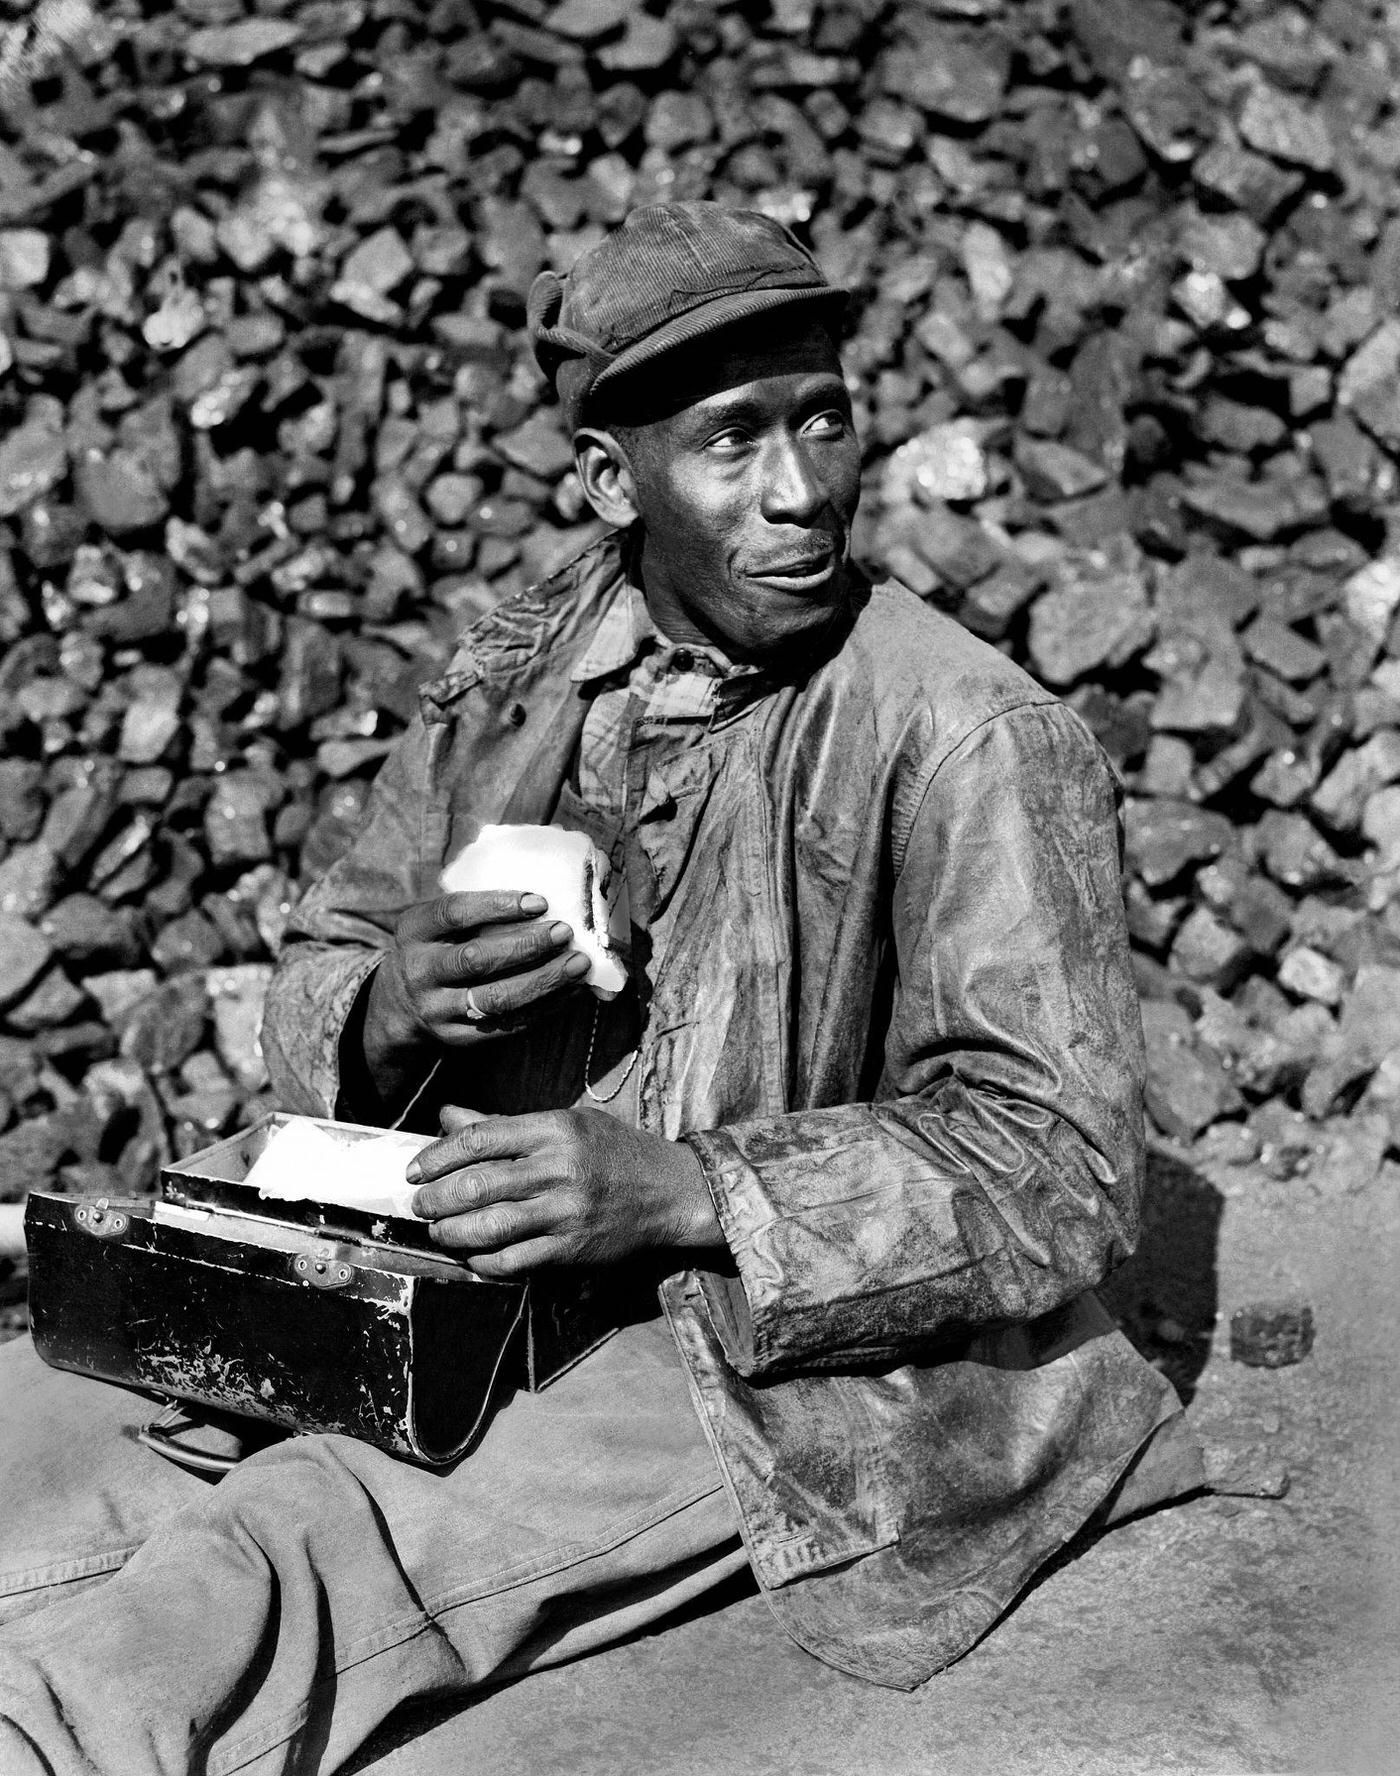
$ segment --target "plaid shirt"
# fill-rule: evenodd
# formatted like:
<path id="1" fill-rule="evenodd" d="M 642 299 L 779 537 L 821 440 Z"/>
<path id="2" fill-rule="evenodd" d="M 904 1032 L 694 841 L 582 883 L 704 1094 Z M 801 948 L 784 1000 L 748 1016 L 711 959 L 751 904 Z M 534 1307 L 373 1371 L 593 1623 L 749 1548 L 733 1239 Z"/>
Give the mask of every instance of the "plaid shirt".
<path id="1" fill-rule="evenodd" d="M 639 586 L 629 578 L 624 595 L 609 609 L 587 650 L 571 672 L 573 681 L 584 686 L 601 680 L 584 723 L 579 745 L 578 788 L 581 800 L 620 833 L 624 824 L 626 760 L 634 725 L 640 721 L 711 724 L 715 717 L 750 699 L 764 675 L 760 667 L 733 663 L 714 646 L 670 643 L 655 627 Z"/>
<path id="2" fill-rule="evenodd" d="M 622 595 L 603 618 L 588 649 L 572 670 L 571 680 L 593 694 L 579 739 L 576 793 L 597 824 L 592 835 L 610 856 L 613 867 L 607 891 L 611 943 L 630 971 L 634 967 L 631 922 L 633 914 L 623 859 L 623 838 L 629 819 L 626 788 L 628 755 L 638 723 L 697 724 L 707 729 L 715 718 L 758 690 L 761 668 L 731 663 L 719 649 L 700 644 L 673 644 L 656 629 L 639 585 L 629 575 Z M 588 1084 L 603 1103 L 629 1122 L 635 1122 L 637 1081 L 633 1073 L 633 1049 Z M 609 1011 L 609 1017 L 634 1017 L 630 1002 Z M 629 818 L 634 823 L 640 810 L 633 808 Z"/>

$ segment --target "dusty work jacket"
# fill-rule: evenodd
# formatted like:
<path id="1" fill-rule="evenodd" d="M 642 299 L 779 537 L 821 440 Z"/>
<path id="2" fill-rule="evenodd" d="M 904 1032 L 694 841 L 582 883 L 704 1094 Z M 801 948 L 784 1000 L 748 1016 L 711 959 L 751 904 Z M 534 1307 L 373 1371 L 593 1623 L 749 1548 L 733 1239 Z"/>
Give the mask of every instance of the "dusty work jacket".
<path id="1" fill-rule="evenodd" d="M 856 588 L 849 613 L 814 656 L 748 680 L 706 729 L 638 722 L 628 751 L 627 867 L 645 980 L 637 1118 L 649 1131 L 689 1141 L 704 1167 L 728 1250 L 726 1261 L 666 1278 L 661 1296 L 761 1584 L 788 1632 L 832 1664 L 888 1684 L 913 1686 L 970 1647 L 1042 1563 L 1091 1517 L 1150 1433 L 1178 1409 L 1171 1388 L 1131 1349 L 1089 1290 L 1134 1243 L 1142 1173 L 1142 1041 L 1121 905 L 1115 782 L 1080 720 L 1002 656 L 895 584 Z M 612 539 L 475 624 L 380 774 L 359 839 L 300 906 L 270 997 L 264 1043 L 274 1082 L 291 1107 L 335 1113 L 341 1028 L 402 911 L 436 893 L 439 868 L 487 822 L 570 822 L 568 777 L 588 700 L 576 668 L 625 577 Z M 510 1059 L 484 1103 L 445 1064 L 419 1108 L 431 1127 L 438 1099 L 500 1111 L 571 1104 L 581 1098 L 588 1004 L 534 1036 L 496 1045 Z"/>

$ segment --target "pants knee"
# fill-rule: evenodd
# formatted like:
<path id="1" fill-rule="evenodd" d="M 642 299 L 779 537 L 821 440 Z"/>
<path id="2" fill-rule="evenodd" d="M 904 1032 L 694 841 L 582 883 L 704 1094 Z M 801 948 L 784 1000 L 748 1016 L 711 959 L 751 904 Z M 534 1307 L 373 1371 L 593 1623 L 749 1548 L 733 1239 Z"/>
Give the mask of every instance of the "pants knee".
<path id="1" fill-rule="evenodd" d="M 374 1529 L 374 1509 L 364 1488 L 337 1451 L 334 1439 L 315 1435 L 295 1438 L 249 1457 L 221 1480 L 202 1508 L 206 1522 L 261 1550 L 276 1565 L 292 1550 L 298 1557 L 319 1547 L 360 1541 Z"/>

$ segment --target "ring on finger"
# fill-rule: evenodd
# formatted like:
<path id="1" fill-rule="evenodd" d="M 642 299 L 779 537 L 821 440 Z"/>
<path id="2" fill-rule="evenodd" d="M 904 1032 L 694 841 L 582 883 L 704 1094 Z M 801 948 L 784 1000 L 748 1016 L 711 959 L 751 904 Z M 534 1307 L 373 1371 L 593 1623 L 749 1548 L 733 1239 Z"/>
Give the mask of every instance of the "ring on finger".
<path id="1" fill-rule="evenodd" d="M 494 1013 L 482 1008 L 476 998 L 473 988 L 467 988 L 464 996 L 463 1013 L 465 1022 L 473 1027 L 479 1027 L 493 1034 L 509 1034 L 524 1027 L 525 1019 L 519 1012 Z"/>

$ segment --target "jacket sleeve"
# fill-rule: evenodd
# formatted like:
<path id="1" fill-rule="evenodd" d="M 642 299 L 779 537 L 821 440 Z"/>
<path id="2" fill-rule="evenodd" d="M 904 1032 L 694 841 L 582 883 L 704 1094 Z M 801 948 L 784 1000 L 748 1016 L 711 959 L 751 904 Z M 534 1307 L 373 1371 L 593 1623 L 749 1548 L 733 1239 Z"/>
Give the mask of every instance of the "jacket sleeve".
<path id="1" fill-rule="evenodd" d="M 341 1043 L 345 1027 L 371 974 L 389 944 L 397 920 L 408 907 L 435 891 L 425 877 L 422 825 L 427 813 L 425 791 L 434 732 L 416 714 L 376 776 L 361 826 L 348 850 L 305 895 L 289 923 L 280 957 L 267 997 L 261 1036 L 273 1091 L 286 1109 L 317 1116 L 354 1116 L 354 1106 L 341 1103 Z"/>
<path id="2" fill-rule="evenodd" d="M 897 978 L 878 1101 L 804 1111 L 686 1135 L 702 1162 L 737 1275 L 703 1271 L 701 1282 L 726 1358 L 745 1376 L 906 1360 L 929 1347 L 1040 1316 L 1099 1281 L 1134 1246 L 1142 1176 L 1143 1041 L 1124 922 L 1117 779 L 1077 716 L 1056 704 L 1026 706 L 988 719 L 930 771 L 905 836 L 894 834 L 892 912 Z"/>

